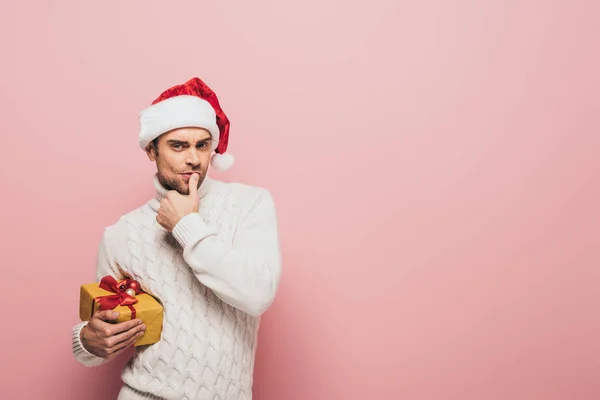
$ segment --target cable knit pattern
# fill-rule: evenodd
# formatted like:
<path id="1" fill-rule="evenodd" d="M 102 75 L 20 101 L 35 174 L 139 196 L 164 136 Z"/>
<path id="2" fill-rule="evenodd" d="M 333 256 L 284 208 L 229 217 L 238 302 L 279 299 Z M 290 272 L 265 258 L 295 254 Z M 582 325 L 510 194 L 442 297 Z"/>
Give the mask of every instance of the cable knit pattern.
<path id="1" fill-rule="evenodd" d="M 113 225 L 105 229 L 98 253 L 97 280 L 107 274 L 119 279 L 128 276 L 139 281 L 143 289 L 157 298 L 165 309 L 162 334 L 159 342 L 152 345 L 137 347 L 134 355 L 122 372 L 123 385 L 118 400 L 144 399 L 221 399 L 250 400 L 252 396 L 253 370 L 260 316 L 272 304 L 280 279 L 281 269 L 276 217 L 274 204 L 268 190 L 237 183 L 225 183 L 207 177 L 199 189 L 200 199 L 199 212 L 187 215 L 175 227 L 171 234 L 156 222 L 157 211 L 167 191 L 154 179 L 157 196 L 144 205 L 123 216 Z M 86 321 L 73 326 L 73 352 L 78 361 L 89 368 L 108 362 L 88 352 L 81 344 L 80 333 Z"/>

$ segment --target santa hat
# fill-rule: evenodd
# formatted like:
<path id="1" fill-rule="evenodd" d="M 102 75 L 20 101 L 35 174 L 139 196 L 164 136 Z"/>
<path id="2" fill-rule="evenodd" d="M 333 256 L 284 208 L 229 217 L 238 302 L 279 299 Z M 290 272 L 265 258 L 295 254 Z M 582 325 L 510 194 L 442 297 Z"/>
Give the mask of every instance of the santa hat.
<path id="1" fill-rule="evenodd" d="M 210 132 L 213 140 L 213 148 L 215 152 L 211 158 L 211 165 L 215 168 L 223 171 L 228 169 L 235 163 L 232 155 L 226 152 L 228 143 L 230 122 L 221 108 L 216 95 L 200 78 L 194 77 L 185 83 L 171 87 L 165 91 L 147 108 L 140 113 L 139 120 L 140 127 L 139 144 L 142 149 L 146 149 L 147 145 L 162 134 L 174 129 L 186 127 L 193 127 L 204 128 Z"/>

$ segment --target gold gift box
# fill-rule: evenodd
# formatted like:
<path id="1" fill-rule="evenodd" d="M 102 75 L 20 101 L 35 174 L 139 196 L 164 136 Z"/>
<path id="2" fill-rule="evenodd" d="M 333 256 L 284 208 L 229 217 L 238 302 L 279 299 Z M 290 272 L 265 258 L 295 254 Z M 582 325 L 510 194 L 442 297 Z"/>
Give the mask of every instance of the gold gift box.
<path id="1" fill-rule="evenodd" d="M 145 332 L 134 344 L 134 346 L 139 346 L 152 344 L 158 342 L 161 336 L 164 310 L 161 304 L 152 296 L 146 293 L 141 293 L 135 296 L 137 302 L 131 306 L 136 309 L 136 318 L 141 319 L 146 326 Z M 95 298 L 103 296 L 108 296 L 116 294 L 100 288 L 98 282 L 81 285 L 80 294 L 80 319 L 83 321 L 89 321 L 94 313 L 98 311 L 100 307 Z M 131 320 L 132 312 L 128 306 L 117 305 L 112 311 L 120 312 L 116 322 L 123 322 Z"/>

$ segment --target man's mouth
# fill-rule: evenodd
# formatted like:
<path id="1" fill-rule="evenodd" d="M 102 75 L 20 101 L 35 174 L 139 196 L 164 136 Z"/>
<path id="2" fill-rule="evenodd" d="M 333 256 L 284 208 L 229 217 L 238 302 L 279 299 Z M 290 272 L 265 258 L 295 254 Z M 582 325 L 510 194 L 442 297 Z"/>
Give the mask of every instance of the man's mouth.
<path id="1" fill-rule="evenodd" d="M 185 179 L 190 179 L 193 174 L 198 174 L 199 177 L 200 175 L 200 173 L 198 172 L 188 172 L 186 173 L 180 173 L 181 177 Z"/>

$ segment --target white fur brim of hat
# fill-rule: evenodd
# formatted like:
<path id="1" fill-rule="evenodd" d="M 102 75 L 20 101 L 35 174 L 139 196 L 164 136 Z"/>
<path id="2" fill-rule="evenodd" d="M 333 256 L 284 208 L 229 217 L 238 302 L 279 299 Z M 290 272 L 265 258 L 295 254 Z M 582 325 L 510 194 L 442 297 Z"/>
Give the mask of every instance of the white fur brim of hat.
<path id="1" fill-rule="evenodd" d="M 213 150 L 217 147 L 219 138 L 219 129 L 216 123 L 216 114 L 210 103 L 205 100 L 195 96 L 187 95 L 180 95 L 162 101 L 150 106 L 141 112 L 139 116 L 140 131 L 139 136 L 139 145 L 144 150 L 150 142 L 161 135 L 174 129 L 186 127 L 195 127 L 207 129 L 211 134 L 213 141 Z"/>

